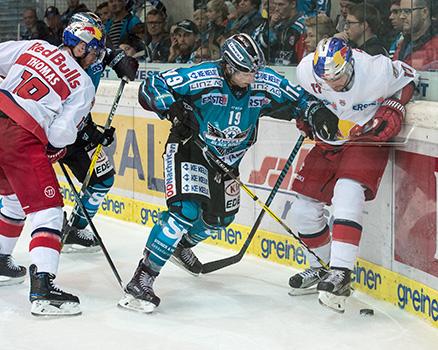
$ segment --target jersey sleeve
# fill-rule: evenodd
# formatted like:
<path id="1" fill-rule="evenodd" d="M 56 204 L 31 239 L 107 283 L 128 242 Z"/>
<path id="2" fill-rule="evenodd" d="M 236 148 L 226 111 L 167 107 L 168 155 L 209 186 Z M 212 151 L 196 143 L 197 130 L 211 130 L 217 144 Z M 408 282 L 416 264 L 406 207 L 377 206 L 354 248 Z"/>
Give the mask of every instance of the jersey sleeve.
<path id="1" fill-rule="evenodd" d="M 160 118 L 164 119 L 172 103 L 183 97 L 188 98 L 197 94 L 204 89 L 211 87 L 215 87 L 222 86 L 223 81 L 219 74 L 217 67 L 209 64 L 202 64 L 187 68 L 172 69 L 161 73 L 152 73 L 141 85 L 139 91 L 139 101 L 143 108 L 156 112 Z"/>
<path id="2" fill-rule="evenodd" d="M 14 64 L 20 55 L 25 51 L 27 47 L 29 47 L 32 41 L 9 41 L 0 43 L 0 76 L 5 77 L 8 73 L 13 64 Z"/>
<path id="3" fill-rule="evenodd" d="M 397 60 L 392 62 L 389 58 L 383 57 L 381 58 L 385 61 L 382 65 L 384 68 L 385 81 L 387 82 L 387 95 L 391 97 L 411 82 L 417 85 L 419 81 L 419 75 L 415 69 L 403 62 Z"/>
<path id="4" fill-rule="evenodd" d="M 254 84 L 259 84 L 261 79 L 266 86 L 267 96 L 269 103 L 265 105 L 261 113 L 264 115 L 278 119 L 289 120 L 299 118 L 306 109 L 308 105 L 309 95 L 301 86 L 292 84 L 289 80 L 274 71 L 270 69 L 265 69 L 261 74 L 260 72 L 261 78 Z M 263 74 L 267 74 L 264 77 Z"/>
<path id="5" fill-rule="evenodd" d="M 70 95 L 64 103 L 62 112 L 57 115 L 49 127 L 48 136 L 49 143 L 56 148 L 61 148 L 74 143 L 76 139 L 78 130 L 81 128 L 82 123 L 85 119 L 90 111 L 94 102 L 95 92 L 94 86 L 91 81 L 83 88 L 79 89 Z"/>
<path id="6" fill-rule="evenodd" d="M 148 76 L 146 80 L 141 83 L 139 90 L 139 103 L 144 109 L 152 111 L 158 114 L 161 119 L 165 118 L 166 113 L 170 107 L 171 104 L 175 102 L 175 98 L 172 94 L 171 88 L 167 85 L 166 81 L 161 74 L 157 73 L 153 73 Z"/>

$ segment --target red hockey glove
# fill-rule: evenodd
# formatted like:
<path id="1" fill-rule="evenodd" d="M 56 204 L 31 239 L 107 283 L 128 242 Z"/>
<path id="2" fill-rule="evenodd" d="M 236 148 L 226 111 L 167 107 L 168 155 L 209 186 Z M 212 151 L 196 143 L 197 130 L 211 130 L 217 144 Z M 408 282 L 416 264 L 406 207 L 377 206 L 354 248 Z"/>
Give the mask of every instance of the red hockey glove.
<path id="1" fill-rule="evenodd" d="M 371 137 L 373 140 L 380 141 L 386 141 L 396 136 L 400 132 L 403 120 L 406 113 L 405 107 L 397 99 L 387 98 L 382 104 L 377 111 L 374 116 L 372 130 L 369 132 L 375 135 Z"/>
<path id="2" fill-rule="evenodd" d="M 66 155 L 67 151 L 66 147 L 62 148 L 56 148 L 54 147 L 50 144 L 48 144 L 46 149 L 46 153 L 49 160 L 52 164 L 57 162 L 58 160 L 62 158 Z"/>

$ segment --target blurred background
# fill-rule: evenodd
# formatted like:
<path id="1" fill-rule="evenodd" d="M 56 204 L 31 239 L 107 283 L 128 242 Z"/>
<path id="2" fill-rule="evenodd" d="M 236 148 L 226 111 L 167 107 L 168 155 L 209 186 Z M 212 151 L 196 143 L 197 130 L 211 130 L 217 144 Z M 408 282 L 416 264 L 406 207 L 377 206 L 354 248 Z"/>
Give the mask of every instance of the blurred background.
<path id="1" fill-rule="evenodd" d="M 418 70 L 431 71 L 438 69 L 437 0 L 241 0 L 111 0 L 107 1 L 91 0 L 25 0 L 0 0 L 0 41 L 14 40 L 43 39 L 57 45 L 61 43 L 63 30 L 74 12 L 93 11 L 100 16 L 107 32 L 107 47 L 120 48 L 141 61 L 163 63 L 193 63 L 220 58 L 220 44 L 233 33 L 242 32 L 249 34 L 261 45 L 270 65 L 285 66 L 295 65 L 307 54 L 313 51 L 318 41 L 325 37 L 336 35 L 350 41 L 351 45 L 373 55 L 382 54 L 405 61 Z"/>

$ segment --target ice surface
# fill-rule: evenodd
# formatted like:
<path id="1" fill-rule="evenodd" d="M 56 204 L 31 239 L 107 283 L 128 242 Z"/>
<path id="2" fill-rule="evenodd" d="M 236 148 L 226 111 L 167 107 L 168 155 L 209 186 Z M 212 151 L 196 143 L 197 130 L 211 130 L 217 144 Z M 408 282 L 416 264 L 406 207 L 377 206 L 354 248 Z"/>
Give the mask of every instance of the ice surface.
<path id="1" fill-rule="evenodd" d="M 37 318 L 30 315 L 30 304 L 28 300 L 28 279 L 23 285 L 0 287 L 0 349 L 22 350 L 117 349 L 183 350 L 234 349 L 238 350 L 327 349 L 341 350 L 346 349 L 437 349 L 438 331 L 426 322 L 399 310 L 395 307 L 357 292 L 348 300 L 346 313 L 341 315 L 319 306 L 316 295 L 294 297 L 288 296 L 288 278 L 293 273 L 291 269 L 248 256 L 235 265 L 208 275 L 193 277 L 170 263 L 164 268 L 155 285 L 155 291 L 163 301 L 154 314 L 144 315 L 116 307 L 122 292 L 102 253 L 92 254 L 62 255 L 57 284 L 69 292 L 77 294 L 81 298 L 82 316 L 66 318 Z M 103 217 L 97 217 L 95 223 L 125 283 L 129 281 L 141 255 L 147 235 L 147 230 L 141 226 Z M 235 254 L 229 251 L 203 244 L 194 249 L 203 262 Z M 30 261 L 28 253 L 29 231 L 25 229 L 14 254 L 18 263 L 29 265 Z M 370 318 L 359 315 L 360 308 L 373 308 L 376 314 Z"/>

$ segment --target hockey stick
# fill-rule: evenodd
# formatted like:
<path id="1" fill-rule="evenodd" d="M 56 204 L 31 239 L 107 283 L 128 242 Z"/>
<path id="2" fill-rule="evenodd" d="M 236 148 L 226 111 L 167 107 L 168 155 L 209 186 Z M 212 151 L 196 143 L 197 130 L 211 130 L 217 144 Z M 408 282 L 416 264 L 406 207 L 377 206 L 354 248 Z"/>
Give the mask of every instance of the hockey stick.
<path id="1" fill-rule="evenodd" d="M 85 178 L 82 184 L 80 192 L 80 197 L 82 198 L 89 183 L 99 156 L 103 146 L 99 143 L 94 153 L 88 170 Z M 119 87 L 116 93 L 111 109 L 104 127 L 105 129 L 109 129 L 118 106 L 121 97 L 125 86 L 127 82 L 124 77 L 120 83 Z"/>
<path id="2" fill-rule="evenodd" d="M 260 200 L 233 172 L 233 169 L 231 169 L 209 149 L 207 145 L 197 138 L 193 141 L 209 159 L 214 162 L 217 168 L 237 182 L 250 197 L 258 204 L 276 221 L 306 249 L 309 253 L 313 255 L 323 268 L 329 269 L 326 263 L 311 249 L 302 241 L 300 237 L 295 234 L 286 223 L 282 220 L 267 206 L 262 202 Z"/>
<path id="3" fill-rule="evenodd" d="M 238 253 L 230 257 L 210 262 L 203 264 L 202 273 L 203 274 L 209 273 L 223 268 L 237 263 L 242 259 L 248 248 L 253 238 L 259 227 L 266 212 L 265 210 L 262 210 L 258 216 L 251 230 L 242 247 Z M 273 200 L 276 194 L 284 179 L 287 174 L 292 163 L 298 152 L 301 147 L 305 137 L 301 135 L 298 139 L 278 178 L 267 199 L 264 206 L 269 207 Z"/>
<path id="4" fill-rule="evenodd" d="M 58 162 L 70 187 L 74 195 L 77 204 L 83 212 L 87 221 L 103 252 L 121 288 L 124 289 L 122 281 L 120 276 L 101 238 L 88 213 L 85 209 L 84 205 L 81 200 L 77 191 L 69 175 L 68 174 L 64 164 L 60 162 Z"/>

